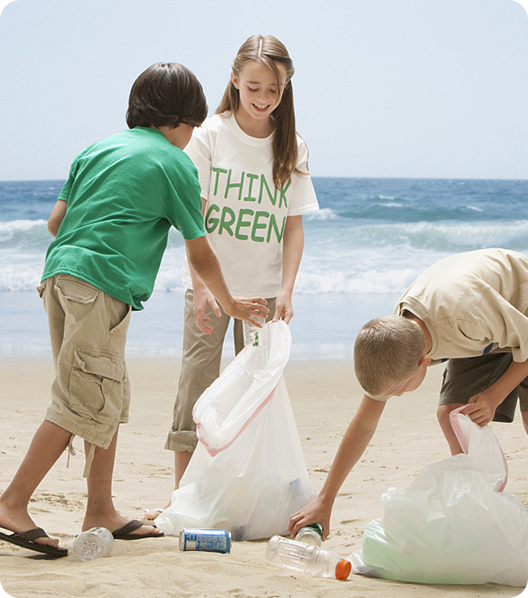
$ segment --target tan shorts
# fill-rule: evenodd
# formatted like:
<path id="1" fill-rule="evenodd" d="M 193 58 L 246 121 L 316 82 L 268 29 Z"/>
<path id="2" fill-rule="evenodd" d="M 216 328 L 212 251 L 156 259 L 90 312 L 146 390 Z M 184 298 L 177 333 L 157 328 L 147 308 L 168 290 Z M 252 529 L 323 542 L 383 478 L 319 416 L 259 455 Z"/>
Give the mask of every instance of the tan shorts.
<path id="1" fill-rule="evenodd" d="M 451 359 L 447 362 L 440 397 L 440 405 L 461 403 L 466 405 L 471 397 L 487 389 L 499 379 L 507 370 L 513 359 L 511 353 L 491 353 L 482 356 L 469 358 Z M 521 412 L 528 411 L 528 379 L 525 379 L 518 387 L 511 392 L 501 404 L 497 407 L 493 421 L 509 423 L 513 421 L 518 400 Z"/>
<path id="2" fill-rule="evenodd" d="M 99 447 L 108 448 L 119 423 L 127 423 L 130 400 L 130 386 L 124 356 L 127 331 L 132 307 L 113 298 L 86 282 L 70 275 L 59 274 L 45 281 L 38 289 L 48 316 L 52 350 L 56 376 L 52 386 L 52 403 L 47 411 L 45 419 Z"/>

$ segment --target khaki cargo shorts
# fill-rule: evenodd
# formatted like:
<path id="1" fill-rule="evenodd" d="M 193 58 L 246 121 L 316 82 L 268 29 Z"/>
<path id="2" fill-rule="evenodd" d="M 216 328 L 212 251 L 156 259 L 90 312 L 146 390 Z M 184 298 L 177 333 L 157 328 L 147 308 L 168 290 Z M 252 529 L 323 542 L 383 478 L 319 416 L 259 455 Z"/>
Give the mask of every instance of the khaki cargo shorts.
<path id="1" fill-rule="evenodd" d="M 486 355 L 469 358 L 450 359 L 447 363 L 444 375 L 439 404 L 443 405 L 456 403 L 467 404 L 470 398 L 488 388 L 498 380 L 507 370 L 513 359 L 511 353 L 492 353 Z M 501 404 L 497 407 L 493 421 L 510 423 L 513 421 L 516 407 L 519 402 L 521 412 L 528 411 L 528 379 L 525 379 L 518 387 L 511 392 Z"/>
<path id="2" fill-rule="evenodd" d="M 124 356 L 127 331 L 130 319 L 131 306 L 113 298 L 81 279 L 65 274 L 58 274 L 44 281 L 38 289 L 48 316 L 52 350 L 56 376 L 52 386 L 52 403 L 47 411 L 45 419 L 99 447 L 108 448 L 119 424 L 127 422 L 130 400 L 130 386 Z"/>

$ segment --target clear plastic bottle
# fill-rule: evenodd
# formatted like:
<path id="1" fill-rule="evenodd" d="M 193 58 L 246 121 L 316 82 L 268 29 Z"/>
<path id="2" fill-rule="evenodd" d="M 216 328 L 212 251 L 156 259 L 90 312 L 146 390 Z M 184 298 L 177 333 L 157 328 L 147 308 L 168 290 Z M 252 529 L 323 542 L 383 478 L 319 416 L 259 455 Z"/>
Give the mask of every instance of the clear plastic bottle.
<path id="1" fill-rule="evenodd" d="M 278 536 L 273 536 L 268 543 L 266 551 L 266 557 L 269 561 L 290 569 L 307 573 L 314 576 L 328 578 L 335 578 L 343 580 L 347 579 L 351 571 L 351 565 L 350 561 L 343 559 L 336 554 L 330 551 L 324 550 L 315 545 L 310 545 Z"/>
<path id="2" fill-rule="evenodd" d="M 319 524 L 315 523 L 304 527 L 299 530 L 296 535 L 295 538 L 296 541 L 311 545 L 321 546 L 322 540 L 322 528 Z"/>
<path id="3" fill-rule="evenodd" d="M 265 367 L 267 360 L 267 353 L 266 332 L 265 328 L 260 328 L 247 321 L 243 321 L 244 350 L 246 361 L 245 367 L 248 374 L 254 375 Z M 253 319 L 263 326 L 266 322 L 265 318 L 257 317 Z"/>
<path id="4" fill-rule="evenodd" d="M 108 556 L 113 548 L 114 538 L 112 534 L 108 529 L 101 527 L 97 527 L 81 533 L 77 536 L 73 545 L 73 549 L 76 556 L 82 561 L 89 561 L 101 557 Z"/>

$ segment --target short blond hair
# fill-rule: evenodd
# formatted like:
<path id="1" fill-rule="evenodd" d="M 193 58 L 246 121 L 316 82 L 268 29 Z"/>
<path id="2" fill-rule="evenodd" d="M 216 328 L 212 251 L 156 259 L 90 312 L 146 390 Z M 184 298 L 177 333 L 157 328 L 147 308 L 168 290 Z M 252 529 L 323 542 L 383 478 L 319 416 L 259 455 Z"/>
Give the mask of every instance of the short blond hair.
<path id="1" fill-rule="evenodd" d="M 416 373 L 420 359 L 425 349 L 425 338 L 417 323 L 402 316 L 391 315 L 372 320 L 363 326 L 356 339 L 354 350 L 354 364 L 356 377 L 366 393 L 373 396 L 382 396 L 409 379 Z"/>

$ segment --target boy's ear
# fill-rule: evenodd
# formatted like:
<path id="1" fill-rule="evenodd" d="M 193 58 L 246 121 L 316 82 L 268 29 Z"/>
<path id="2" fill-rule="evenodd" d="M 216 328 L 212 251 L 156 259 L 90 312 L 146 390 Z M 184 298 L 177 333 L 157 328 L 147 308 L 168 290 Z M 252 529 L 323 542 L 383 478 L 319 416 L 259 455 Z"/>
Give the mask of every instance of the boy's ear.
<path id="1" fill-rule="evenodd" d="M 233 71 L 232 73 L 231 71 L 231 79 L 232 83 L 236 89 L 239 89 L 239 83 L 238 78 Z"/>
<path id="2" fill-rule="evenodd" d="M 424 355 L 422 355 L 419 361 L 418 367 L 419 366 L 425 365 L 427 368 L 431 362 L 432 361 L 431 358 Z"/>

